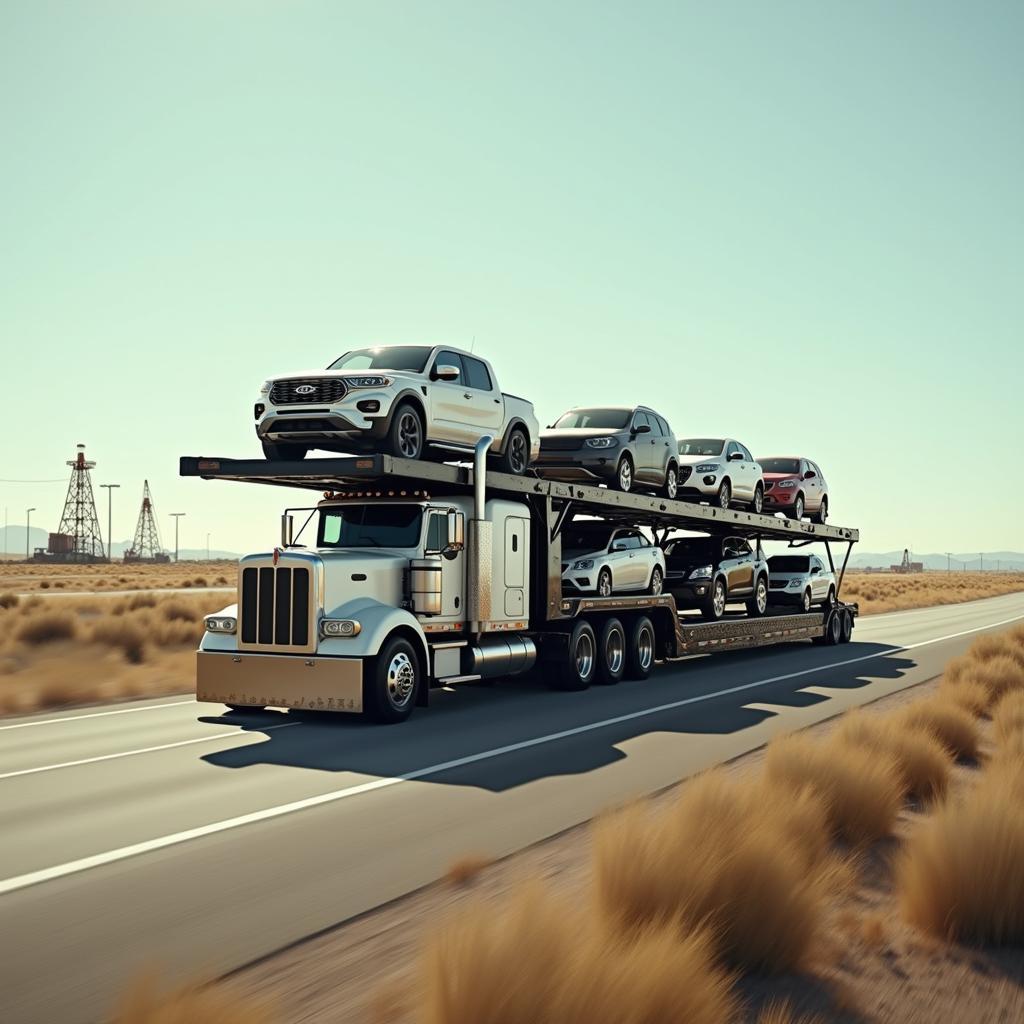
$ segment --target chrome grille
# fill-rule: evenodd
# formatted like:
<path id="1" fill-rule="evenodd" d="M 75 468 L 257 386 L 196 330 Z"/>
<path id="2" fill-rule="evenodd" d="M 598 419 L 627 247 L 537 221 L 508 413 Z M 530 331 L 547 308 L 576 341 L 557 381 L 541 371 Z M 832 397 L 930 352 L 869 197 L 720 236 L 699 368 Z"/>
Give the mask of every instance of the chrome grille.
<path id="1" fill-rule="evenodd" d="M 275 405 L 335 403 L 343 398 L 347 390 L 344 380 L 340 378 L 313 378 L 299 378 L 275 381 L 272 386 L 269 394 L 270 402 Z M 299 393 L 299 389 L 312 388 L 312 390 Z"/>
<path id="2" fill-rule="evenodd" d="M 251 566 L 242 568 L 240 594 L 240 632 L 242 646 L 305 648 L 310 645 L 311 635 L 310 594 L 310 569 L 304 566 Z"/>

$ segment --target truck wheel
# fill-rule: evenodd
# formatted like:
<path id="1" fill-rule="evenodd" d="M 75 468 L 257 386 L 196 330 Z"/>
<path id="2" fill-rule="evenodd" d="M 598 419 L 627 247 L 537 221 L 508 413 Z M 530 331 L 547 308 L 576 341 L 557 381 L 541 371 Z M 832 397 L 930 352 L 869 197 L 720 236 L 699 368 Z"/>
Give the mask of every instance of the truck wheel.
<path id="1" fill-rule="evenodd" d="M 649 677 L 654 665 L 655 646 L 656 640 L 653 624 L 647 616 L 640 616 L 632 624 L 626 650 L 627 657 L 624 678 L 632 680 L 643 680 Z"/>
<path id="2" fill-rule="evenodd" d="M 306 446 L 299 444 L 277 443 L 263 441 L 262 446 L 265 458 L 269 461 L 298 461 L 304 459 L 308 450 Z"/>
<path id="3" fill-rule="evenodd" d="M 704 619 L 710 621 L 717 621 L 721 619 L 724 613 L 727 600 L 727 592 L 724 580 L 719 577 L 713 581 L 710 594 L 700 607 L 701 614 Z"/>
<path id="4" fill-rule="evenodd" d="M 384 723 L 398 723 L 408 718 L 415 706 L 418 690 L 421 683 L 421 675 L 417 653 L 409 641 L 400 637 L 394 637 L 386 642 L 380 654 L 367 666 L 363 687 L 364 712 L 372 719 Z"/>
<path id="5" fill-rule="evenodd" d="M 597 643 L 593 628 L 586 620 L 580 619 L 575 624 L 568 638 L 566 649 L 563 656 L 549 663 L 547 671 L 549 685 L 556 689 L 576 691 L 587 689 L 594 680 L 597 661 Z"/>
<path id="6" fill-rule="evenodd" d="M 608 685 L 616 684 L 622 679 L 626 665 L 626 638 L 622 623 L 616 618 L 612 617 L 605 620 L 599 632 L 597 651 L 597 665 L 595 679 L 597 683 Z"/>
<path id="7" fill-rule="evenodd" d="M 504 452 L 500 455 L 497 461 L 498 471 L 518 476 L 525 474 L 529 464 L 530 446 L 528 436 L 522 428 L 517 427 L 512 430 L 506 444 Z"/>
<path id="8" fill-rule="evenodd" d="M 746 606 L 749 617 L 760 617 L 764 616 L 767 610 L 768 602 L 768 588 L 766 579 L 763 575 L 758 577 L 753 597 L 747 601 Z"/>
<path id="9" fill-rule="evenodd" d="M 848 609 L 843 608 L 841 614 L 840 643 L 849 643 L 852 638 L 852 633 L 854 624 L 853 613 Z"/>
<path id="10" fill-rule="evenodd" d="M 623 492 L 627 492 L 631 491 L 633 484 L 633 465 L 629 456 L 624 454 L 620 459 L 617 469 L 615 482 L 617 489 Z"/>
<path id="11" fill-rule="evenodd" d="M 833 611 L 829 616 L 826 623 L 825 638 L 825 643 L 830 646 L 838 645 L 841 641 L 842 633 L 842 614 L 838 611 Z"/>
<path id="12" fill-rule="evenodd" d="M 648 588 L 648 593 L 652 595 L 657 596 L 661 594 L 663 589 L 663 573 L 660 566 L 655 566 L 652 571 L 650 582 Z"/>
<path id="13" fill-rule="evenodd" d="M 414 460 L 419 459 L 422 455 L 425 441 L 423 424 L 420 415 L 411 403 L 403 402 L 397 408 L 392 418 L 387 437 L 388 449 L 393 456 Z"/>

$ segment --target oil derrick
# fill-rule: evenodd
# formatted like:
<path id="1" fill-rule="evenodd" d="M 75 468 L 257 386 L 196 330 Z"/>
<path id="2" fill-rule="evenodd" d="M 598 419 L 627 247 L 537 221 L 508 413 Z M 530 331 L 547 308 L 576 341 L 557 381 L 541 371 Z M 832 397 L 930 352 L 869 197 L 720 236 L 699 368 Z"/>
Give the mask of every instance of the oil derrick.
<path id="1" fill-rule="evenodd" d="M 72 470 L 64 507 L 57 533 L 51 535 L 49 549 L 51 555 L 56 556 L 56 560 L 89 562 L 105 560 L 105 552 L 95 505 L 90 473 L 97 463 L 85 459 L 83 444 L 78 444 L 76 458 L 67 462 Z"/>
<path id="2" fill-rule="evenodd" d="M 140 512 L 132 545 L 123 557 L 126 562 L 167 562 L 170 558 L 162 551 L 148 481 L 145 480 Z"/>

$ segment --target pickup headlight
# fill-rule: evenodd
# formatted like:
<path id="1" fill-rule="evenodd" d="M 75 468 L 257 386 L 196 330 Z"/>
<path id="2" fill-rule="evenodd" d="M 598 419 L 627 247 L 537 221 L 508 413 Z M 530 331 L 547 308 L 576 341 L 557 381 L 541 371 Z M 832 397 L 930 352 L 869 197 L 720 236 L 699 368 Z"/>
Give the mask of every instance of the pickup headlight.
<path id="1" fill-rule="evenodd" d="M 392 379 L 386 376 L 376 375 L 368 375 L 366 376 L 357 376 L 344 378 L 348 387 L 353 388 L 377 388 L 388 387 L 393 383 Z"/>
<path id="2" fill-rule="evenodd" d="M 361 625 L 357 620 L 341 619 L 325 619 L 321 620 L 320 628 L 321 632 L 324 637 L 353 637 L 358 635 L 361 631 Z"/>
<path id="3" fill-rule="evenodd" d="M 261 385 L 260 390 L 260 394 L 264 395 L 268 395 L 272 387 L 274 382 L 271 380 L 267 380 Z"/>
<path id="4" fill-rule="evenodd" d="M 593 448 L 604 449 L 612 448 L 618 445 L 618 440 L 614 437 L 598 437 L 594 438 L 590 438 L 586 440 L 586 445 Z"/>
<path id="5" fill-rule="evenodd" d="M 796 487 L 797 485 L 796 481 L 792 480 L 783 480 L 777 482 L 776 485 L 779 488 L 783 488 L 787 489 Z"/>
<path id="6" fill-rule="evenodd" d="M 714 568 L 710 565 L 707 566 L 699 567 L 691 571 L 689 575 L 689 579 L 710 579 Z"/>
<path id="7" fill-rule="evenodd" d="M 573 570 L 588 570 L 594 567 L 594 559 L 581 559 L 573 562 L 572 567 Z"/>
<path id="8" fill-rule="evenodd" d="M 211 632 L 231 634 L 237 631 L 237 618 L 230 616 L 210 616 L 205 619 L 205 629 Z"/>
<path id="9" fill-rule="evenodd" d="M 706 463 L 695 466 L 695 471 L 698 473 L 716 473 L 721 469 L 720 465 L 715 463 Z"/>

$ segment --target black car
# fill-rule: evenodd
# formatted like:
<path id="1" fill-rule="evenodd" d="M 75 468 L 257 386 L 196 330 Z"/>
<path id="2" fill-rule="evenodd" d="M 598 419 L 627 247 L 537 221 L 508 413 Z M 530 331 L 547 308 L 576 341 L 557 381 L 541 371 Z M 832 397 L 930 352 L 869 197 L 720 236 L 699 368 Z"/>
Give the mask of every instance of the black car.
<path id="1" fill-rule="evenodd" d="M 673 594 L 679 609 L 699 609 L 705 619 L 714 621 L 722 618 L 727 604 L 743 601 L 750 616 L 763 616 L 768 606 L 768 563 L 760 545 L 753 546 L 745 538 L 730 536 L 668 538 L 662 545 L 666 561 L 664 590 Z"/>
<path id="2" fill-rule="evenodd" d="M 620 490 L 652 489 L 674 500 L 678 487 L 677 441 L 666 419 L 646 406 L 632 407 L 602 407 L 570 409 L 549 428 L 540 432 L 540 454 L 534 468 L 539 475 L 556 479 L 602 481 Z"/>

